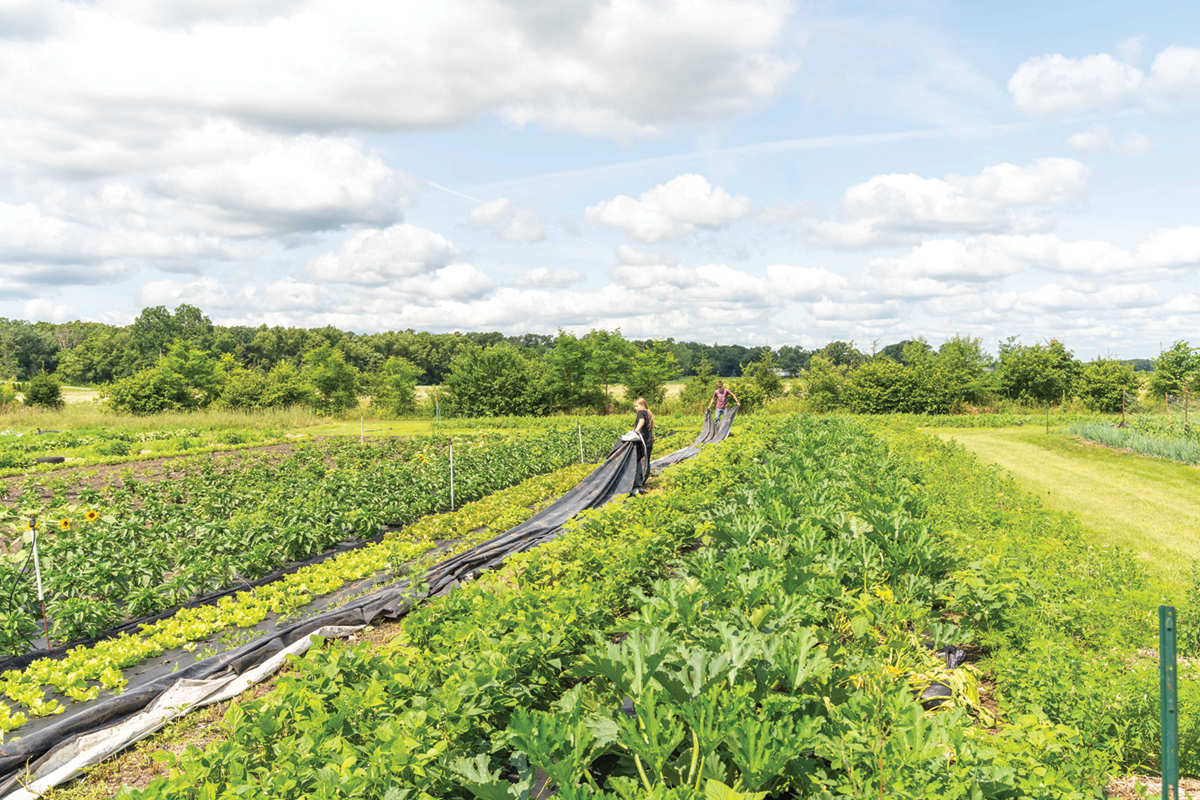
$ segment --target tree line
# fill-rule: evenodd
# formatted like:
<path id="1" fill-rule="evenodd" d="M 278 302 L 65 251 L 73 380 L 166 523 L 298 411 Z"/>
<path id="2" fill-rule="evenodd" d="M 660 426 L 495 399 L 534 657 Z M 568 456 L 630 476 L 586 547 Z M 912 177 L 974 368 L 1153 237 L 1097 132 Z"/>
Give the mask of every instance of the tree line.
<path id="1" fill-rule="evenodd" d="M 508 336 L 498 332 L 458 332 L 438 334 L 410 329 L 359 335 L 330 326 L 315 328 L 214 325 L 200 309 L 184 304 L 172 311 L 162 306 L 146 307 L 130 325 L 118 326 L 95 322 L 31 322 L 0 318 L 0 377 L 27 380 L 41 371 L 57 375 L 63 384 L 95 386 L 110 383 L 157 363 L 173 343 L 183 340 L 218 357 L 228 355 L 241 366 L 268 373 L 284 360 L 297 366 L 306 352 L 325 343 L 337 349 L 348 364 L 361 372 L 376 372 L 390 357 L 401 357 L 420 368 L 420 384 L 442 384 L 458 351 L 470 345 L 485 347 L 504 345 L 541 358 L 553 347 L 556 336 L 539 334 Z M 668 340 L 667 344 L 683 376 L 693 375 L 704 357 L 718 376 L 733 377 L 741 374 L 741 364 L 755 362 L 766 348 Z M 779 350 L 781 365 L 798 371 L 806 366 L 806 350 L 784 347 Z"/>
<path id="2" fill-rule="evenodd" d="M 531 414 L 586 410 L 613 410 L 640 396 L 661 405 L 667 381 L 689 378 L 677 405 L 693 411 L 706 404 L 717 378 L 727 378 L 748 411 L 787 395 L 812 412 L 844 408 L 863 413 L 941 413 L 1008 400 L 1028 404 L 1064 402 L 1075 397 L 1096 410 L 1119 411 L 1123 392 L 1179 393 L 1200 371 L 1200 354 L 1181 341 L 1154 362 L 1099 359 L 1084 364 L 1057 340 L 1029 345 L 1010 337 L 993 357 L 976 337 L 955 336 L 936 349 L 920 338 L 862 351 L 852 342 L 836 341 L 812 352 L 796 346 L 750 347 L 664 340 L 628 340 L 618 331 L 513 336 L 478 332 L 435 334 L 410 330 L 358 335 L 329 326 L 322 328 L 218 326 L 194 306 L 180 305 L 173 312 L 161 306 L 144 309 L 131 325 L 32 323 L 0 319 L 0 374 L 27 381 L 25 398 L 48 406 L 60 401 L 57 384 L 99 385 L 113 408 L 136 413 L 202 408 L 249 409 L 303 404 L 330 413 L 358 406 L 361 397 L 395 415 L 416 410 L 416 385 L 432 385 L 439 409 L 464 415 Z M 1158 366 L 1146 383 L 1140 375 L 1149 366 Z M 780 376 L 800 377 L 788 389 Z"/>

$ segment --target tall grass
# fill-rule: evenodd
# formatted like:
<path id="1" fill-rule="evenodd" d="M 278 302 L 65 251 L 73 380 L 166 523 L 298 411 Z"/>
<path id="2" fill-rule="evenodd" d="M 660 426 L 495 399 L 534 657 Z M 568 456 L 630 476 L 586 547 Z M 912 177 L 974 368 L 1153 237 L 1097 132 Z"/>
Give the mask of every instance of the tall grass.
<path id="1" fill-rule="evenodd" d="M 167 412 L 145 415 L 119 414 L 97 403 L 66 404 L 62 409 L 29 408 L 24 406 L 8 407 L 0 411 L 0 429 L 12 429 L 21 431 L 69 429 L 78 432 L 117 428 L 136 431 L 184 428 L 210 428 L 216 430 L 243 429 L 288 429 L 309 427 L 326 423 L 328 419 L 305 407 L 299 406 L 248 411 L 206 409 L 189 412 Z"/>
<path id="2" fill-rule="evenodd" d="M 1070 426 L 1071 433 L 1085 439 L 1112 447 L 1128 449 L 1141 454 L 1153 456 L 1192 465 L 1200 464 L 1200 442 L 1177 437 L 1154 435 L 1127 428 L 1124 429 L 1101 423 L 1077 423 Z"/>

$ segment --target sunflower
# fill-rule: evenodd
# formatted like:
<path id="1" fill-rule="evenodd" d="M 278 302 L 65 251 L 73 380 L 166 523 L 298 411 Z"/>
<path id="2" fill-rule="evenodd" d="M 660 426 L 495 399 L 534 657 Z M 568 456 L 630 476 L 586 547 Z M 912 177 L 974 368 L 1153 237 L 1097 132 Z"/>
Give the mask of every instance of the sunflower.
<path id="1" fill-rule="evenodd" d="M 62 518 L 59 523 L 62 530 L 69 530 L 71 526 L 71 522 L 69 518 Z"/>
<path id="2" fill-rule="evenodd" d="M 93 522 L 97 520 L 100 515 L 94 510 L 90 510 L 86 513 L 85 517 L 88 522 Z"/>

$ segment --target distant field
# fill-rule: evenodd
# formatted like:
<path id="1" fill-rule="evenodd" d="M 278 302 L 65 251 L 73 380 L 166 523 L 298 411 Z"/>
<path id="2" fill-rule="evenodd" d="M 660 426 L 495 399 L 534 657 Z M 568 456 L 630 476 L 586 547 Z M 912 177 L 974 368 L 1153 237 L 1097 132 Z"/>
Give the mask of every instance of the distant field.
<path id="1" fill-rule="evenodd" d="M 1200 471 L 1195 467 L 1086 444 L 1069 435 L 1020 428 L 1010 429 L 923 429 L 928 433 L 957 442 L 986 461 L 1000 465 L 1012 473 L 1023 488 L 1040 497 L 1048 508 L 1074 513 L 1101 545 L 1116 545 L 1136 552 L 1167 597 L 1179 602 L 1188 584 L 1191 561 L 1200 558 Z"/>

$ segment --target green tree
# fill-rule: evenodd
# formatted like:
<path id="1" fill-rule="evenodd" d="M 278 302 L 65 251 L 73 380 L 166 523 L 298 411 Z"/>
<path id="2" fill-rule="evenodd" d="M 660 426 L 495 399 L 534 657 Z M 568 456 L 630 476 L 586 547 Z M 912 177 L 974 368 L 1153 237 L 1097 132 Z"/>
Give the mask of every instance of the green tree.
<path id="1" fill-rule="evenodd" d="M 808 351 L 796 346 L 785 345 L 779 348 L 778 357 L 779 367 L 785 371 L 790 377 L 796 377 L 804 370 L 808 368 L 811 355 Z"/>
<path id="2" fill-rule="evenodd" d="M 717 379 L 712 366 L 706 354 L 701 353 L 695 375 L 684 387 L 680 399 L 682 408 L 688 412 L 697 412 L 707 406 L 715 389 Z"/>
<path id="3" fill-rule="evenodd" d="M 610 386 L 629 374 L 636 349 L 633 344 L 626 340 L 618 329 L 612 332 L 601 330 L 593 330 L 584 339 L 589 351 L 589 369 L 597 378 L 602 386 L 607 401 Z"/>
<path id="4" fill-rule="evenodd" d="M 758 387 L 764 398 L 768 400 L 782 396 L 784 389 L 782 380 L 778 373 L 779 367 L 774 355 L 770 348 L 765 348 L 759 359 L 748 367 L 743 366 L 743 373 Z"/>
<path id="5" fill-rule="evenodd" d="M 1028 403 L 1045 403 L 1059 400 L 1072 389 L 1072 384 L 1078 369 L 1078 363 L 1060 342 L 1053 340 L 1047 344 L 1023 345 L 1013 336 L 1001 344 L 997 376 L 1001 391 L 1008 398 Z"/>
<path id="6" fill-rule="evenodd" d="M 844 400 L 856 413 L 875 414 L 893 413 L 940 414 L 948 413 L 956 398 L 946 378 L 944 366 L 937 355 L 929 349 L 922 339 L 907 343 L 901 354 L 907 361 L 902 364 L 882 356 L 876 357 L 848 374 L 844 389 Z"/>
<path id="7" fill-rule="evenodd" d="M 515 348 L 506 345 L 482 348 L 472 343 L 459 349 L 444 383 L 448 398 L 459 415 L 470 416 L 538 415 L 546 413 L 549 405 L 544 364 L 527 359 Z"/>
<path id="8" fill-rule="evenodd" d="M 938 350 L 938 360 L 957 400 L 975 405 L 987 402 L 998 393 L 999 389 L 995 374 L 991 369 L 994 360 L 983 348 L 981 339 L 957 335 L 945 341 Z"/>
<path id="9" fill-rule="evenodd" d="M 805 381 L 805 402 L 810 411 L 825 412 L 840 407 L 843 402 L 843 393 L 846 382 L 846 367 L 839 367 L 823 354 L 818 353 L 813 355 Z"/>
<path id="10" fill-rule="evenodd" d="M 418 367 L 402 357 L 394 356 L 387 359 L 381 368 L 375 396 L 372 402 L 385 408 L 394 415 L 398 416 L 412 411 L 416 408 L 415 390 L 419 378 L 422 373 Z"/>
<path id="11" fill-rule="evenodd" d="M 8 383 L 0 382 L 0 410 L 7 409 L 17 404 L 17 393 Z"/>
<path id="12" fill-rule="evenodd" d="M 865 414 L 898 413 L 905 405 L 906 396 L 910 389 L 910 377 L 903 365 L 886 356 L 877 356 L 850 373 L 844 384 L 844 400 L 854 412 Z"/>
<path id="13" fill-rule="evenodd" d="M 24 388 L 24 402 L 27 406 L 51 408 L 61 408 L 64 404 L 59 381 L 52 375 L 43 372 L 39 372 L 33 376 Z"/>
<path id="14" fill-rule="evenodd" d="M 551 349 L 545 356 L 548 372 L 548 390 L 552 406 L 561 410 L 585 408 L 601 408 L 605 400 L 605 392 L 601 385 L 591 347 L 586 339 L 581 340 L 573 334 L 564 332 L 560 329 Z"/>
<path id="15" fill-rule="evenodd" d="M 206 351 L 200 349 L 188 340 L 181 340 L 172 345 L 168 353 L 160 360 L 158 368 L 176 373 L 181 376 L 184 382 L 195 394 L 194 406 L 203 408 L 208 406 L 220 396 L 224 380 L 224 373 L 219 368 L 219 361 Z"/>
<path id="16" fill-rule="evenodd" d="M 218 408 L 247 410 L 267 407 L 266 398 L 268 382 L 267 376 L 257 370 L 248 369 L 237 364 L 232 368 L 227 370 L 220 397 L 213 403 Z"/>
<path id="17" fill-rule="evenodd" d="M 633 401 L 640 397 L 645 399 L 652 408 L 663 403 L 666 393 L 665 383 L 678 374 L 679 367 L 669 344 L 664 341 L 649 341 L 633 357 L 630 373 L 626 381 L 626 399 Z"/>
<path id="18" fill-rule="evenodd" d="M 1198 372 L 1200 372 L 1200 354 L 1186 341 L 1176 341 L 1172 347 L 1162 352 L 1154 362 L 1154 371 L 1151 377 L 1149 387 L 1153 394 L 1160 396 L 1166 393 L 1173 395 L 1181 395 L 1185 386 L 1192 387 Z"/>
<path id="19" fill-rule="evenodd" d="M 817 352 L 836 367 L 854 367 L 862 363 L 866 358 L 855 346 L 853 342 L 833 341 Z"/>
<path id="20" fill-rule="evenodd" d="M 103 390 L 111 407 L 117 411 L 139 414 L 194 408 L 196 403 L 196 395 L 178 372 L 154 366 L 146 368 L 106 386 Z"/>
<path id="21" fill-rule="evenodd" d="M 303 380 L 314 388 L 313 405 L 316 410 L 326 413 L 339 413 L 357 405 L 358 371 L 346 362 L 341 352 L 330 344 L 321 344 L 306 353 L 303 358 Z"/>
<path id="22" fill-rule="evenodd" d="M 262 398 L 262 407 L 288 407 L 296 405 L 315 405 L 317 396 L 312 386 L 306 383 L 300 370 L 290 361 L 281 361 L 273 367 L 268 374 Z"/>
<path id="23" fill-rule="evenodd" d="M 1090 409 L 1103 412 L 1121 412 L 1123 396 L 1126 391 L 1136 396 L 1140 382 L 1132 366 L 1113 359 L 1097 358 L 1083 368 L 1078 383 L 1078 395 Z"/>

